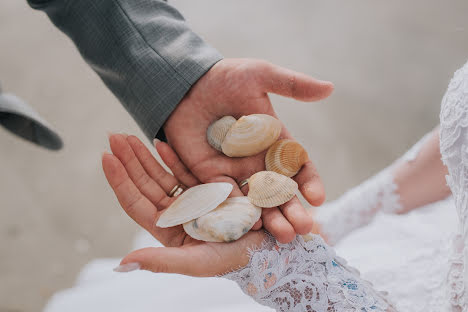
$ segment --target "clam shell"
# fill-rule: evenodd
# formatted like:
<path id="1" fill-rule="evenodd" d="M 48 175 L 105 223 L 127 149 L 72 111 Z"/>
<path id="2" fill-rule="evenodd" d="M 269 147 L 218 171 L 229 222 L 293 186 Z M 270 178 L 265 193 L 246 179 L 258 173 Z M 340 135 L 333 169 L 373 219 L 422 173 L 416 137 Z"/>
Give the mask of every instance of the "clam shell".
<path id="1" fill-rule="evenodd" d="M 220 119 L 214 122 L 208 127 L 207 132 L 207 140 L 210 145 L 218 151 L 222 151 L 221 145 L 226 135 L 232 126 L 236 121 L 235 117 L 229 116 L 225 116 Z"/>
<path id="2" fill-rule="evenodd" d="M 297 174 L 301 168 L 308 160 L 308 155 L 304 148 L 298 143 L 292 140 L 284 139 L 276 142 L 269 148 L 267 153 L 265 159 L 266 170 L 276 172 L 286 176 L 291 177 Z"/>
<path id="3" fill-rule="evenodd" d="M 245 197 L 237 197 L 229 198 L 218 206 L 216 209 L 196 219 L 184 224 L 183 227 L 187 234 L 196 239 L 209 242 L 230 242 L 238 239 L 250 230 L 256 222 L 261 217 L 261 209 L 249 202 L 249 198 Z"/>
<path id="4" fill-rule="evenodd" d="M 287 202 L 295 196 L 295 193 L 298 189 L 298 184 L 290 178 L 272 171 L 262 171 L 256 173 L 249 178 L 249 187 L 248 198 L 253 204 L 263 208 L 269 208 L 278 206 Z"/>
<path id="5" fill-rule="evenodd" d="M 177 198 L 160 216 L 156 224 L 159 227 L 164 228 L 182 224 L 197 218 L 209 212 L 214 209 L 228 197 L 232 190 L 233 186 L 229 183 L 210 183 L 200 185 L 190 188 L 180 195 Z"/>
<path id="6" fill-rule="evenodd" d="M 254 114 L 241 117 L 231 128 L 226 135 L 222 144 L 222 150 L 225 155 L 232 157 L 238 157 L 251 156 L 259 153 L 266 149 L 278 139 L 282 128 L 281 122 L 275 118 L 271 116 L 263 114 Z"/>

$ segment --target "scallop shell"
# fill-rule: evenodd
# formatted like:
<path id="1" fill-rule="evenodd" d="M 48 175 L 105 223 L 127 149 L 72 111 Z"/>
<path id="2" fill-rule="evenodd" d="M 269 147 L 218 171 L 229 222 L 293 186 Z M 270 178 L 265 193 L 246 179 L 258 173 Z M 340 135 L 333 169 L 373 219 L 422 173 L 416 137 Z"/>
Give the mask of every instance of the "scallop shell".
<path id="1" fill-rule="evenodd" d="M 158 227 L 165 228 L 185 223 L 204 215 L 214 209 L 228 197 L 232 190 L 233 186 L 229 183 L 209 183 L 200 185 L 190 188 L 180 195 L 177 198 L 160 216 L 156 224 Z"/>
<path id="2" fill-rule="evenodd" d="M 308 160 L 308 155 L 304 148 L 298 143 L 292 140 L 284 139 L 276 142 L 270 147 L 266 155 L 265 160 L 266 170 L 276 172 L 286 176 L 291 177 L 297 174 L 301 168 Z"/>
<path id="3" fill-rule="evenodd" d="M 232 126 L 236 121 L 235 117 L 229 116 L 225 116 L 220 119 L 214 122 L 208 127 L 207 132 L 207 140 L 210 145 L 218 151 L 222 151 L 221 145 L 226 135 Z"/>
<path id="4" fill-rule="evenodd" d="M 230 242 L 238 239 L 250 230 L 261 216 L 261 208 L 250 203 L 249 198 L 245 197 L 237 197 L 229 198 L 218 206 L 216 209 L 202 216 L 183 225 L 185 232 L 192 237 L 199 240 L 211 242 Z"/>
<path id="5" fill-rule="evenodd" d="M 248 197 L 251 202 L 256 205 L 263 208 L 269 208 L 278 206 L 287 202 L 295 196 L 295 193 L 298 189 L 298 184 L 290 178 L 272 171 L 262 171 L 252 175 L 249 179 L 249 188 Z"/>
<path id="6" fill-rule="evenodd" d="M 266 149 L 276 141 L 281 133 L 282 125 L 280 121 L 271 116 L 263 114 L 254 114 L 241 117 L 231 128 L 228 132 L 222 144 L 222 150 L 225 155 L 232 157 L 238 157 L 251 156 L 259 153 Z"/>

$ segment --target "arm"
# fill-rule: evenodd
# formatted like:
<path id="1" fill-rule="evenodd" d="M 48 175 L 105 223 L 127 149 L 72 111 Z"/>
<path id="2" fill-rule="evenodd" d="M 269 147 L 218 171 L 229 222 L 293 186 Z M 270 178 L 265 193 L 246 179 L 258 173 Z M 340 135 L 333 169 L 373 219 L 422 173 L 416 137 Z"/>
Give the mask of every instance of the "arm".
<path id="1" fill-rule="evenodd" d="M 219 61 L 222 57 L 190 30 L 179 13 L 161 0 L 29 0 L 32 6 L 44 10 L 55 24 L 59 28 L 73 40 L 82 55 L 132 115 L 149 138 L 153 139 L 155 135 L 168 141 L 192 173 L 202 182 L 228 178 L 231 183 L 239 183 L 265 168 L 264 159 L 266 151 L 251 157 L 232 158 L 222 155 L 208 144 L 205 132 L 211 123 L 223 116 L 229 115 L 238 118 L 242 116 L 257 113 L 268 114 L 278 118 L 268 96 L 269 92 L 304 101 L 315 101 L 328 97 L 334 88 L 330 82 L 320 81 L 303 74 L 282 68 L 261 60 L 243 59 L 226 59 Z M 282 242 L 291 241 L 297 233 L 304 234 L 312 230 L 313 220 L 296 197 L 287 204 L 263 212 L 262 218 L 264 227 Z M 312 161 L 308 161 L 294 178 L 298 184 L 301 192 L 311 205 L 321 205 L 325 197 L 324 188 Z M 284 126 L 280 138 L 294 139 Z M 161 128 L 164 123 L 164 136 Z"/>
<path id="2" fill-rule="evenodd" d="M 439 145 L 439 130 L 438 128 L 425 136 L 402 157 L 378 174 L 346 193 L 338 199 L 322 207 L 317 216 L 321 233 L 333 244 L 352 231 L 371 222 L 375 215 L 380 211 L 387 213 L 406 213 L 412 210 L 447 197 L 451 193 L 445 182 L 447 171 L 441 160 Z"/>
<path id="3" fill-rule="evenodd" d="M 156 147 L 161 157 L 175 175 L 167 174 L 141 143 L 133 136 L 114 135 L 110 138 L 113 155 L 107 154 L 103 155 L 103 168 L 108 180 L 124 210 L 136 221 L 168 247 L 154 248 L 146 248 L 134 251 L 125 257 L 115 270 L 119 272 L 141 269 L 156 272 L 175 273 L 193 276 L 221 276 L 236 281 L 244 292 L 261 304 L 269 306 L 279 311 L 370 311 L 374 312 L 391 311 L 391 306 L 387 303 L 385 296 L 359 277 L 359 273 L 350 267 L 317 235 L 311 235 L 307 239 L 297 236 L 291 243 L 283 244 L 262 231 L 251 231 L 236 241 L 228 243 L 208 243 L 192 239 L 184 234 L 181 226 L 163 229 L 153 226 L 159 216 L 174 198 L 168 198 L 162 189 L 170 189 L 173 184 L 182 183 L 193 186 L 198 182 L 184 166 L 170 147 L 164 143 L 157 143 Z M 167 240 L 171 231 L 181 236 L 180 240 Z M 240 191 L 235 184 L 231 196 L 242 196 Z M 151 176 L 145 178 L 145 172 Z"/>
<path id="4" fill-rule="evenodd" d="M 174 109 L 194 83 L 223 57 L 188 28 L 181 14 L 163 1 L 134 0 L 130 1 L 118 0 L 82 0 L 78 1 L 68 0 L 27 0 L 33 8 L 45 11 L 54 24 L 72 40 L 85 60 L 99 76 L 137 122 L 143 131 L 151 140 L 158 134 L 159 139 L 164 137 L 161 127 Z"/>

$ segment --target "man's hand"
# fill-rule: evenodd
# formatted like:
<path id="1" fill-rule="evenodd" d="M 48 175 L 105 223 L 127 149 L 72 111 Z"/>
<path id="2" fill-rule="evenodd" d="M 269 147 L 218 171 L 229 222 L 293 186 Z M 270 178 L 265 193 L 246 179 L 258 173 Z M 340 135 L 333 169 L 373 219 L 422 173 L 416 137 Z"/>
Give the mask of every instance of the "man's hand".
<path id="1" fill-rule="evenodd" d="M 277 118 L 267 93 L 273 93 L 303 101 L 316 101 L 328 97 L 333 90 L 333 85 L 329 82 L 318 81 L 303 74 L 294 72 L 271 64 L 264 61 L 247 59 L 224 59 L 213 66 L 190 90 L 165 123 L 164 128 L 169 143 L 175 150 L 187 168 L 203 183 L 228 177 L 237 184 L 257 172 L 265 169 L 264 159 L 266 151 L 254 156 L 241 158 L 229 158 L 211 147 L 206 140 L 206 130 L 211 123 L 224 116 L 231 115 L 237 119 L 244 115 L 259 113 L 272 115 Z M 262 213 L 263 226 L 282 243 L 290 242 L 296 235 L 310 233 L 314 222 L 296 196 L 289 202 L 278 208 L 264 209 Z M 294 178 L 299 185 L 300 191 L 309 203 L 316 206 L 322 204 L 325 198 L 324 188 L 313 164 L 310 160 Z M 284 126 L 280 138 L 293 139 Z M 241 189 L 246 195 L 248 190 L 247 186 Z"/>

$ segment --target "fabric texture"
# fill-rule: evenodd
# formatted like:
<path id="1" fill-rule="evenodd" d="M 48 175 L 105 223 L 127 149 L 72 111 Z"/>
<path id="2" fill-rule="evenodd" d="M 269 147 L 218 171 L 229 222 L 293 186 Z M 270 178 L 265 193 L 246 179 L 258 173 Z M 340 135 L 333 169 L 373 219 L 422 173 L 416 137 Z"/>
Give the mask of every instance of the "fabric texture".
<path id="1" fill-rule="evenodd" d="M 385 294 L 375 291 L 371 284 L 360 278 L 358 271 L 348 266 L 345 260 L 337 256 L 332 248 L 327 245 L 319 235 L 310 235 L 307 240 L 298 235 L 292 243 L 284 244 L 279 243 L 269 235 L 262 248 L 251 252 L 250 262 L 245 268 L 223 275 L 223 277 L 237 282 L 242 290 L 261 304 L 271 307 L 278 311 L 298 311 L 320 312 L 324 311 L 335 312 L 355 311 L 368 312 L 388 311 L 392 310 L 385 298 Z"/>
<path id="2" fill-rule="evenodd" d="M 51 150 L 58 150 L 62 148 L 63 144 L 62 140 L 52 126 L 37 113 L 34 109 L 19 98 L 14 95 L 6 93 L 2 93 L 0 88 L 0 125 L 14 134 L 36 144 Z"/>
<path id="3" fill-rule="evenodd" d="M 443 98 L 440 116 L 440 137 L 442 160 L 448 169 L 447 182 L 452 192 L 456 209 L 459 219 L 459 227 L 458 232 L 453 241 L 452 255 L 450 261 L 450 270 L 448 276 L 448 289 L 450 302 L 454 311 L 468 311 L 468 297 L 467 293 L 468 281 L 468 273 L 465 266 L 468 262 L 468 226 L 467 222 L 468 218 L 468 62 L 463 67 L 456 72 L 453 77 Z"/>
<path id="4" fill-rule="evenodd" d="M 155 0 L 82 0 L 78 1 L 68 0 L 27 0 L 33 8 L 45 11 L 54 24 L 74 42 L 83 57 L 133 117 L 148 138 L 152 140 L 156 136 L 164 141 L 165 137 L 161 129 L 164 123 L 194 83 L 223 57 L 190 29 L 179 12 L 163 1 Z"/>
<path id="5" fill-rule="evenodd" d="M 322 206 L 317 212 L 316 219 L 321 225 L 321 233 L 325 235 L 329 243 L 333 245 L 353 231 L 370 223 L 379 212 L 392 214 L 397 213 L 403 209 L 398 192 L 398 188 L 394 181 L 393 170 L 395 166 L 404 162 L 409 163 L 415 159 L 424 143 L 430 138 L 431 133 L 428 133 L 422 138 L 408 151 L 391 165 L 359 185 L 351 189 L 341 196 L 336 200 Z"/>

